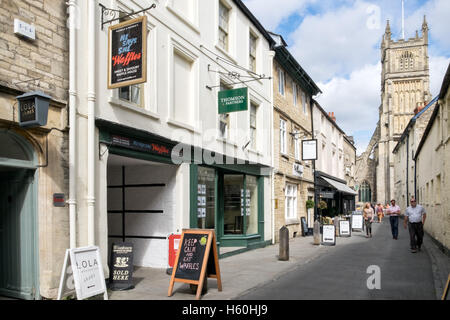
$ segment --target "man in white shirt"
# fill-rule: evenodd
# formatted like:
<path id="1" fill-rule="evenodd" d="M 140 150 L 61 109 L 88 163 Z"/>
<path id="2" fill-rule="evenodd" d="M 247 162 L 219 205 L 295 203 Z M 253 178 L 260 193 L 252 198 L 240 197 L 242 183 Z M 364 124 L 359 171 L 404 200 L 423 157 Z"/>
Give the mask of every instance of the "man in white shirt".
<path id="1" fill-rule="evenodd" d="M 391 201 L 391 206 L 386 210 L 386 214 L 390 216 L 391 231 L 392 233 L 393 239 L 397 240 L 398 238 L 398 223 L 399 215 L 401 214 L 400 207 L 394 203 L 396 203 L 396 202 L 393 198 Z"/>
<path id="2" fill-rule="evenodd" d="M 408 223 L 408 227 L 410 235 L 410 240 L 411 252 L 414 253 L 421 250 L 421 246 L 423 242 L 423 237 L 424 233 L 423 228 L 426 218 L 426 213 L 424 208 L 416 203 L 416 199 L 412 198 L 410 201 L 411 205 L 407 208 L 405 212 L 404 226 L 405 230 Z"/>

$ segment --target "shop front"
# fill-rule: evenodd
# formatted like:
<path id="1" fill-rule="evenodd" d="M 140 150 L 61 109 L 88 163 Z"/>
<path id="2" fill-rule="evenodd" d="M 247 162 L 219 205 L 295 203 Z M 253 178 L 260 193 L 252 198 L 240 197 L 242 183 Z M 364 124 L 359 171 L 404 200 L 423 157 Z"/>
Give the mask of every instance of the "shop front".
<path id="1" fill-rule="evenodd" d="M 239 251 L 265 246 L 269 241 L 265 241 L 264 194 L 265 186 L 269 181 L 267 168 L 257 164 L 206 164 L 204 160 L 194 159 L 195 154 L 203 154 L 205 150 L 184 145 L 181 149 L 179 143 L 157 135 L 103 120 L 98 119 L 96 123 L 99 133 L 99 141 L 105 149 L 100 151 L 105 167 L 105 181 L 100 182 L 100 199 L 106 199 L 106 232 L 108 252 L 113 242 L 132 242 L 134 247 L 134 264 L 138 266 L 164 268 L 168 266 L 168 239 L 171 234 L 181 234 L 182 229 L 189 228 L 215 229 L 219 248 L 230 247 Z M 220 155 L 206 151 L 216 159 L 221 159 Z"/>
<path id="2" fill-rule="evenodd" d="M 346 184 L 345 180 L 337 178 L 319 171 L 316 171 L 316 189 L 318 201 L 325 201 L 327 204 L 327 208 L 322 210 L 321 215 L 332 217 L 343 214 L 348 214 L 355 210 L 355 197 L 357 193 L 349 187 Z"/>

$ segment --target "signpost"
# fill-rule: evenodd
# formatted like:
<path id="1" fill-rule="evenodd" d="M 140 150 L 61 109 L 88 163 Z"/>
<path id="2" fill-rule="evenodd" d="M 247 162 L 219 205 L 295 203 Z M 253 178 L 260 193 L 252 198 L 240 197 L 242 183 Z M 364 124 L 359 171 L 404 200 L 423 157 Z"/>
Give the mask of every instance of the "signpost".
<path id="1" fill-rule="evenodd" d="M 74 292 L 79 300 L 87 298 L 104 293 L 104 299 L 108 300 L 104 274 L 99 250 L 98 246 L 89 246 L 72 249 L 67 249 L 63 266 L 58 293 L 58 300 Z"/>
<path id="2" fill-rule="evenodd" d="M 169 286 L 168 297 L 172 296 L 174 282 L 179 282 L 197 285 L 196 300 L 200 299 L 201 294 L 204 284 L 207 278 L 215 278 L 217 281 L 218 290 L 222 292 L 222 287 L 220 273 L 218 258 L 218 253 L 216 243 L 216 239 L 214 230 L 206 229 L 183 229 L 181 237 L 180 244 L 172 274 Z"/>
<path id="3" fill-rule="evenodd" d="M 109 286 L 111 290 L 126 290 L 133 289 L 134 285 L 132 276 L 133 272 L 133 243 L 120 242 L 122 243 L 113 243 L 111 251 L 110 269 Z"/>
<path id="4" fill-rule="evenodd" d="M 340 220 L 339 223 L 339 236 L 342 237 L 350 237 L 351 235 L 350 225 L 350 221 L 346 220 Z"/>
<path id="5" fill-rule="evenodd" d="M 146 53 L 147 45 L 147 20 L 146 15 L 138 18 L 134 19 L 109 27 L 108 52 L 108 89 L 111 89 L 146 82 L 147 57 Z"/>
<path id="6" fill-rule="evenodd" d="M 354 230 L 357 231 L 362 231 L 363 229 L 363 217 L 362 213 L 354 212 L 353 211 L 351 219 L 352 231 Z"/>
<path id="7" fill-rule="evenodd" d="M 323 225 L 322 242 L 323 245 L 334 245 L 336 244 L 335 231 L 335 226 L 333 225 Z"/>
<path id="8" fill-rule="evenodd" d="M 220 114 L 238 111 L 243 111 L 248 110 L 248 90 L 247 86 L 242 88 L 233 89 L 227 90 L 223 90 L 218 92 L 218 113 Z"/>

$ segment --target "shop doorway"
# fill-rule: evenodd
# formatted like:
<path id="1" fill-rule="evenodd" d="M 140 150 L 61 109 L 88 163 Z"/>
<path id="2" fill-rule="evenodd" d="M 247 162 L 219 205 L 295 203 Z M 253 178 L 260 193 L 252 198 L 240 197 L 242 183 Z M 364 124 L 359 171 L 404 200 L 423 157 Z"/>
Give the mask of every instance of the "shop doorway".
<path id="1" fill-rule="evenodd" d="M 111 154 L 108 159 L 107 173 L 108 225 L 108 249 L 115 242 L 132 242 L 134 249 L 134 265 L 143 267 L 166 268 L 168 264 L 168 237 L 175 228 L 175 214 L 176 196 L 175 191 L 177 170 L 179 166 L 163 163 L 153 162 Z"/>
<path id="2" fill-rule="evenodd" d="M 36 168 L 33 150 L 25 139 L 9 131 L 0 131 L 0 188 L 0 295 L 10 297 L 22 299 L 36 299 L 38 294 L 37 221 L 37 206 L 35 170 Z"/>

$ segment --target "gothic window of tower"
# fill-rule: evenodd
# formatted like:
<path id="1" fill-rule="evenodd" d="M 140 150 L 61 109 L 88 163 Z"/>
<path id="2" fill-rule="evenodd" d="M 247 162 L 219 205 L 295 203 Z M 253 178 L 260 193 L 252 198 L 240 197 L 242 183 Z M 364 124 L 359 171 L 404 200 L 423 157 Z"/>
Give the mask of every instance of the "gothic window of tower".
<path id="1" fill-rule="evenodd" d="M 403 51 L 401 54 L 399 63 L 400 69 L 401 70 L 410 70 L 414 69 L 414 60 L 413 53 L 409 51 Z"/>

